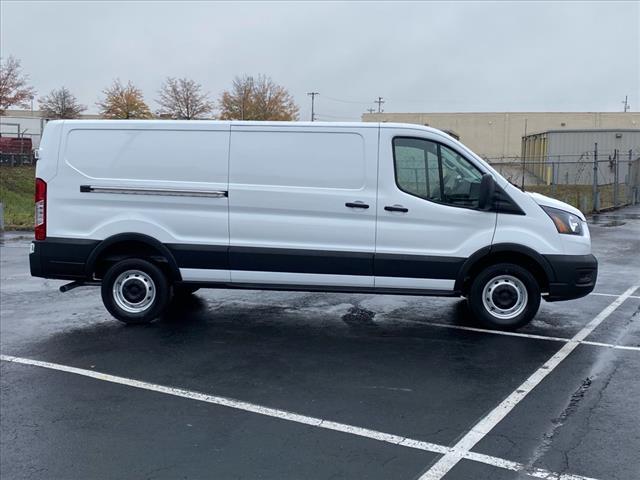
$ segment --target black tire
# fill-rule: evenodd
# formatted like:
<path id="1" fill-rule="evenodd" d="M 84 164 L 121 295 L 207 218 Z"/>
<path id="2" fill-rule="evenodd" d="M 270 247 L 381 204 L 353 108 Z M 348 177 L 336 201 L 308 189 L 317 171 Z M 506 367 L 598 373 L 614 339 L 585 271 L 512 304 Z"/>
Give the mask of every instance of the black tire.
<path id="1" fill-rule="evenodd" d="M 155 265 L 145 260 L 139 259 L 126 259 L 115 264 L 109 268 L 102 279 L 101 292 L 104 305 L 111 315 L 122 322 L 130 324 L 141 324 L 150 322 L 162 314 L 170 299 L 170 289 L 168 281 L 164 273 Z M 121 287 L 116 286 L 117 282 Z"/>
<path id="2" fill-rule="evenodd" d="M 180 285 L 174 285 L 173 289 L 174 295 L 174 296 L 179 297 L 188 297 L 188 296 L 193 294 L 199 290 L 199 287 L 197 287 L 191 286 L 187 284 L 184 284 Z"/>
<path id="3" fill-rule="evenodd" d="M 473 279 L 468 294 L 468 304 L 477 321 L 483 326 L 496 329 L 509 330 L 515 330 L 529 323 L 535 316 L 539 308 L 541 298 L 539 284 L 532 274 L 524 268 L 510 263 L 500 263 L 488 267 L 483 270 Z"/>

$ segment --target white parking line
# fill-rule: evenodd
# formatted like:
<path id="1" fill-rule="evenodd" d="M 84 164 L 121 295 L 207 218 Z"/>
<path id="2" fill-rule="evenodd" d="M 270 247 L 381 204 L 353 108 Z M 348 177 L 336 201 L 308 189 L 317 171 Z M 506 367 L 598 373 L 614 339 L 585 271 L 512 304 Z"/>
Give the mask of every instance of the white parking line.
<path id="1" fill-rule="evenodd" d="M 471 452 L 467 452 L 464 456 L 465 459 L 487 464 L 492 466 L 509 470 L 516 472 L 522 472 L 533 478 L 549 480 L 597 480 L 595 478 L 571 474 L 561 474 L 540 468 L 535 468 L 531 469 L 521 463 L 507 460 L 483 454 Z"/>
<path id="2" fill-rule="evenodd" d="M 486 329 L 482 328 L 432 322 L 427 322 L 415 320 L 391 317 L 395 320 L 402 322 L 449 329 L 468 331 L 498 335 L 552 341 L 566 343 L 576 341 L 572 338 L 569 338 L 514 332 Z M 594 346 L 634 351 L 640 351 L 640 347 L 634 346 L 628 346 L 583 340 L 576 343 Z"/>
<path id="3" fill-rule="evenodd" d="M 637 285 L 628 289 L 602 311 L 572 338 L 555 354 L 523 383 L 496 407 L 472 427 L 470 431 L 462 437 L 450 451 L 442 457 L 421 476 L 419 480 L 438 480 L 442 478 L 479 442 L 540 383 L 548 375 L 599 325 L 629 297 L 639 287 Z"/>
<path id="4" fill-rule="evenodd" d="M 30 359 L 5 355 L 0 355 L 0 360 L 10 362 L 40 367 L 65 372 L 132 387 L 223 406 L 293 422 L 356 435 L 396 445 L 400 445 L 436 453 L 444 453 L 448 452 L 448 447 L 373 430 L 327 420 L 263 406 L 226 397 L 211 395 L 189 390 L 161 385 L 70 366 Z"/>
<path id="5" fill-rule="evenodd" d="M 578 342 L 578 343 L 586 345 L 617 349 L 633 351 L 640 351 L 640 347 L 635 346 L 615 345 L 610 344 L 606 343 L 591 341 L 585 341 Z"/>
<path id="6" fill-rule="evenodd" d="M 613 294 L 596 292 L 593 292 L 588 295 L 602 296 L 613 297 L 618 297 L 618 295 L 617 294 Z M 640 296 L 635 295 L 631 295 L 627 298 L 640 299 Z"/>
<path id="7" fill-rule="evenodd" d="M 233 399 L 226 397 L 216 396 L 188 390 L 160 385 L 65 365 L 6 355 L 0 355 L 0 360 L 8 362 L 33 366 L 74 374 L 99 380 L 179 397 L 218 405 L 292 422 L 354 435 L 371 439 L 395 445 L 439 454 L 448 455 L 454 451 L 455 447 L 450 447 L 369 429 L 313 417 Z M 490 465 L 496 467 L 524 473 L 534 478 L 553 480 L 598 480 L 590 477 L 557 473 L 543 469 L 529 470 L 524 464 L 488 455 L 466 451 L 460 452 L 462 458 Z"/>

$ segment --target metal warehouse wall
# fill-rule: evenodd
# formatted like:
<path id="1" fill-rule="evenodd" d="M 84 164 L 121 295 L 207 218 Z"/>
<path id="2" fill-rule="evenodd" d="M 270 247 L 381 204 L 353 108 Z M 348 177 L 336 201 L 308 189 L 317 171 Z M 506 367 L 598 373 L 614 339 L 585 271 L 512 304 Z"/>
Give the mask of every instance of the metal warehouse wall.
<path id="1" fill-rule="evenodd" d="M 460 136 L 460 140 L 478 154 L 488 159 L 519 158 L 521 153 L 521 142 L 526 130 L 527 134 L 558 129 L 592 129 L 596 128 L 611 129 L 640 129 L 640 113 L 634 112 L 500 112 L 475 113 L 382 113 L 364 114 L 361 119 L 368 122 L 389 122 L 412 123 L 430 126 L 444 130 L 451 130 Z"/>
<path id="2" fill-rule="evenodd" d="M 569 183 L 588 184 L 592 183 L 592 169 L 583 167 L 579 161 L 589 162 L 593 160 L 593 153 L 597 142 L 599 166 L 598 171 L 598 184 L 605 184 L 613 183 L 615 178 L 615 170 L 613 161 L 614 151 L 617 150 L 618 172 L 618 181 L 626 184 L 629 178 L 630 162 L 634 160 L 640 156 L 640 129 L 632 130 L 614 130 L 555 131 L 546 132 L 546 150 L 547 162 L 563 164 L 561 168 L 557 169 L 555 176 L 555 183 L 564 184 Z"/>
<path id="3" fill-rule="evenodd" d="M 595 157 L 595 144 L 598 143 L 598 184 L 610 184 L 615 182 L 617 171 L 618 183 L 629 183 L 630 165 L 640 157 L 640 130 L 618 129 L 616 130 L 600 130 L 550 131 L 529 135 L 522 140 L 522 157 L 528 170 L 543 184 L 588 185 L 593 183 L 593 164 Z"/>
<path id="4" fill-rule="evenodd" d="M 595 142 L 598 142 L 598 151 L 603 155 L 607 155 L 611 153 L 616 149 L 622 152 L 626 155 L 629 150 L 640 150 L 640 128 L 635 130 L 627 130 L 623 129 L 613 130 L 592 130 L 570 131 L 552 131 L 546 132 L 548 146 L 547 147 L 547 154 L 550 160 L 560 159 L 564 156 L 580 154 L 584 152 L 593 151 Z"/>

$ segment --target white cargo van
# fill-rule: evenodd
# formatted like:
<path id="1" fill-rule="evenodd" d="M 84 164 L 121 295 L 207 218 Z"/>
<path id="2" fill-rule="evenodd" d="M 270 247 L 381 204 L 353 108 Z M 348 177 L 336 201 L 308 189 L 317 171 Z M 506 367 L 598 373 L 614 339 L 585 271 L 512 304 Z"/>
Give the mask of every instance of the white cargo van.
<path id="1" fill-rule="evenodd" d="M 593 291 L 598 265 L 591 251 L 589 232 L 583 214 L 568 204 L 516 188 L 465 146 L 439 130 L 409 124 L 186 121 L 51 121 L 45 129 L 36 170 L 36 227 L 30 257 L 32 276 L 72 280 L 62 291 L 82 285 L 101 285 L 103 303 L 114 317 L 128 323 L 145 323 L 159 316 L 173 295 L 186 294 L 203 287 L 373 293 L 411 295 L 465 296 L 478 322 L 491 327 L 514 329 L 533 319 L 542 298 L 551 301 L 578 298 Z"/>

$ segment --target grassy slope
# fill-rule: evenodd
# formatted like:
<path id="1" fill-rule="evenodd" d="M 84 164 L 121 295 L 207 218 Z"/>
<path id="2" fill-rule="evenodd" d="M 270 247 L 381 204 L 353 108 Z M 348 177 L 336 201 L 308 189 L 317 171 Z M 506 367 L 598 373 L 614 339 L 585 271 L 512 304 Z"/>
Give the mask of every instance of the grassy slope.
<path id="1" fill-rule="evenodd" d="M 0 166 L 0 201 L 4 206 L 5 229 L 29 229 L 33 228 L 34 201 L 34 189 L 35 167 L 27 166 L 16 167 Z"/>

